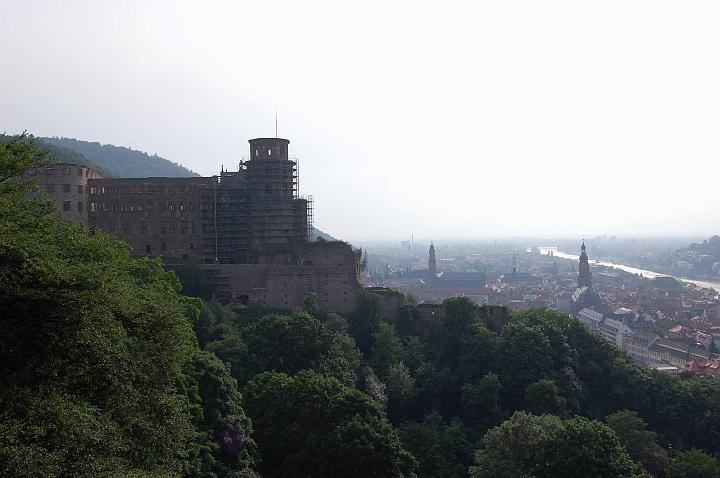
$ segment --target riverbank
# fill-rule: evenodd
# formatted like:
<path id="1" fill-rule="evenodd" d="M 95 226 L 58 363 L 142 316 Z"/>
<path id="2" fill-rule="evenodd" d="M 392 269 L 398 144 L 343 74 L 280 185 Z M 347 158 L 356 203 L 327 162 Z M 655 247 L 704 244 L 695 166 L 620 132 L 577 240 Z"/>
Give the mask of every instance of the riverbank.
<path id="1" fill-rule="evenodd" d="M 710 288 L 720 292 L 720 282 L 690 279 L 685 277 L 679 277 L 634 267 L 622 264 L 606 261 L 602 261 L 590 259 L 589 264 L 596 266 L 602 266 L 616 269 L 648 278 L 663 277 L 673 277 L 678 280 L 683 282 L 690 283 L 702 288 Z M 548 254 L 552 252 L 553 257 L 579 261 L 579 255 L 565 253 L 551 248 L 540 248 L 542 254 Z"/>

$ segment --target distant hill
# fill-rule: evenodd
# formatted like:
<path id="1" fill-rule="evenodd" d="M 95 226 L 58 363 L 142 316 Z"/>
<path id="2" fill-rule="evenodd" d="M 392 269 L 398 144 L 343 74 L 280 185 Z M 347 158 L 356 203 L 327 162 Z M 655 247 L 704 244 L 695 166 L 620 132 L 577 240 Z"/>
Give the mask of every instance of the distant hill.
<path id="1" fill-rule="evenodd" d="M 57 158 L 59 162 L 77 164 L 94 167 L 105 175 L 108 173 L 104 169 L 92 162 L 82 154 L 67 148 L 60 147 L 53 144 L 46 143 L 39 138 L 35 138 L 42 146 L 43 148 L 48 150 L 51 155 Z M 0 142 L 8 142 L 14 138 L 14 136 L 0 134 Z"/>
<path id="2" fill-rule="evenodd" d="M 105 176 L 114 177 L 183 177 L 198 176 L 198 174 L 178 164 L 156 155 L 150 155 L 144 152 L 124 147 L 85 141 L 69 138 L 42 137 L 37 140 L 46 145 L 64 162 L 76 162 L 93 165 L 102 171 Z M 59 152 L 51 147 L 59 148 Z M 76 152 L 79 156 L 71 154 Z"/>

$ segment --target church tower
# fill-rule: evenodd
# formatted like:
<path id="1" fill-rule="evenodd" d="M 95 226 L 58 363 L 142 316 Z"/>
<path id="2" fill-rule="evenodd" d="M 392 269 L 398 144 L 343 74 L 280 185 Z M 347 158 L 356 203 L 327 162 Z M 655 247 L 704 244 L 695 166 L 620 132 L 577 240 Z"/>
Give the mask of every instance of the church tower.
<path id="1" fill-rule="evenodd" d="M 514 277 L 517 273 L 517 266 L 516 255 L 514 251 L 512 254 L 512 274 Z"/>
<path id="2" fill-rule="evenodd" d="M 581 254 L 579 260 L 578 288 L 585 287 L 591 288 L 591 274 L 588 259 L 586 252 L 586 247 L 583 240 L 581 248 Z"/>
<path id="3" fill-rule="evenodd" d="M 435 281 L 437 274 L 436 262 L 435 249 L 433 244 L 431 243 L 429 250 L 428 273 L 430 281 Z"/>

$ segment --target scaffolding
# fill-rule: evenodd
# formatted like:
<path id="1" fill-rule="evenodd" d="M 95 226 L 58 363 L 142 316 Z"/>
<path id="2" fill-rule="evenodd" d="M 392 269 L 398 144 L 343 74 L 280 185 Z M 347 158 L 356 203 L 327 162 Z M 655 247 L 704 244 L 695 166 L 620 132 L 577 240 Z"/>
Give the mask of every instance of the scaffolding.
<path id="1" fill-rule="evenodd" d="M 312 238 L 314 227 L 314 204 L 312 195 L 308 195 L 305 199 L 306 199 L 307 215 L 307 224 L 306 239 L 309 240 Z"/>

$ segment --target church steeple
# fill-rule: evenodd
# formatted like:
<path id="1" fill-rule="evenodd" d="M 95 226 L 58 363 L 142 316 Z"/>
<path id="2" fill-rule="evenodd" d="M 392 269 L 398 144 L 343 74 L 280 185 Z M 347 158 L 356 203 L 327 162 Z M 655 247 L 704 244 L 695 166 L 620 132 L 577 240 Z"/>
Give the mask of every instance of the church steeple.
<path id="1" fill-rule="evenodd" d="M 590 269 L 588 259 L 586 252 L 586 247 L 583 239 L 581 250 L 581 254 L 579 258 L 579 268 L 578 283 L 578 287 L 586 287 L 591 288 L 591 282 L 592 282 Z"/>
<path id="2" fill-rule="evenodd" d="M 437 277 L 436 258 L 435 253 L 435 249 L 432 241 L 429 250 L 428 270 L 429 280 L 434 282 Z"/>

